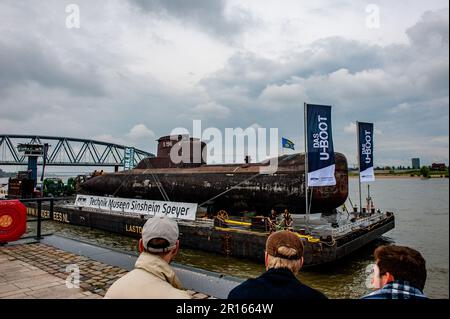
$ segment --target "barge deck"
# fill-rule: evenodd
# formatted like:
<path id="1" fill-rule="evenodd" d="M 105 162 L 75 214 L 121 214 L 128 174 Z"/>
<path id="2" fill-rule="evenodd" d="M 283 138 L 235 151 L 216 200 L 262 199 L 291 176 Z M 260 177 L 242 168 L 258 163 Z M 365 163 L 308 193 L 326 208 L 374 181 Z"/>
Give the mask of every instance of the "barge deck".
<path id="1" fill-rule="evenodd" d="M 363 218 L 353 219 L 337 227 L 312 227 L 309 235 L 299 235 L 305 246 L 304 266 L 309 267 L 333 262 L 352 253 L 356 250 L 369 243 L 395 227 L 395 219 L 393 213 L 375 212 Z M 198 218 L 194 221 L 179 221 L 180 241 L 182 247 L 200 250 L 224 255 L 250 259 L 260 261 L 264 261 L 265 242 L 270 232 L 255 230 L 244 227 L 229 225 L 216 225 L 212 219 Z M 147 216 L 96 210 L 87 208 L 76 207 L 67 203 L 55 204 L 53 213 L 50 217 L 49 208 L 44 205 L 41 217 L 68 224 L 93 228 L 131 237 L 139 238 Z M 37 216 L 37 209 L 30 204 L 26 212 L 30 215 Z"/>

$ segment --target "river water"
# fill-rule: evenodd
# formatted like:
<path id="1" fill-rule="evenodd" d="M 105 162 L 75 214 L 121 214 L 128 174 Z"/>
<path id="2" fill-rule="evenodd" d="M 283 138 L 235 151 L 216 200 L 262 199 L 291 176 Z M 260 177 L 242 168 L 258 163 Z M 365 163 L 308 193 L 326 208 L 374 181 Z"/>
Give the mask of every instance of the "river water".
<path id="1" fill-rule="evenodd" d="M 321 291 L 331 298 L 358 298 L 369 292 L 365 285 L 367 276 L 366 267 L 373 262 L 373 251 L 379 244 L 392 243 L 409 246 L 420 251 L 426 260 L 428 274 L 425 292 L 430 298 L 449 298 L 449 180 L 435 178 L 431 179 L 407 178 L 379 178 L 371 184 L 370 192 L 376 207 L 383 210 L 394 211 L 396 218 L 396 227 L 380 239 L 332 265 L 315 269 L 302 271 L 298 276 L 301 281 Z M 243 278 L 255 277 L 264 271 L 264 265 L 255 262 L 182 248 L 176 262 Z M 137 243 L 135 239 L 78 226 L 70 226 L 54 222 L 46 222 L 44 227 L 46 232 L 50 232 L 118 249 L 136 252 Z M 354 204 L 359 203 L 358 190 L 358 182 L 356 178 L 351 178 L 349 182 L 350 198 Z M 367 186 L 363 184 L 363 201 L 367 192 Z"/>

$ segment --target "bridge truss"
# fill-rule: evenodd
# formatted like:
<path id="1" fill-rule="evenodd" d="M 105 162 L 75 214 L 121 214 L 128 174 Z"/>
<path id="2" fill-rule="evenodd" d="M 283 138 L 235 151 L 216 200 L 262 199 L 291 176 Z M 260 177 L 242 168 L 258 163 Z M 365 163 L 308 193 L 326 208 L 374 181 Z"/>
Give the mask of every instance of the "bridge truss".
<path id="1" fill-rule="evenodd" d="M 51 166 L 103 166 L 108 167 L 123 166 L 125 158 L 125 149 L 130 148 L 123 145 L 86 139 L 50 136 L 26 135 L 0 135 L 0 165 L 27 165 L 27 158 L 19 153 L 17 149 L 17 145 L 22 143 L 33 144 L 42 144 L 49 143 L 49 148 L 47 154 L 46 165 Z M 133 161 L 135 165 L 141 160 L 146 157 L 154 157 L 154 154 L 138 149 L 134 148 L 134 156 Z M 37 164 L 42 164 L 42 158 L 40 158 Z"/>

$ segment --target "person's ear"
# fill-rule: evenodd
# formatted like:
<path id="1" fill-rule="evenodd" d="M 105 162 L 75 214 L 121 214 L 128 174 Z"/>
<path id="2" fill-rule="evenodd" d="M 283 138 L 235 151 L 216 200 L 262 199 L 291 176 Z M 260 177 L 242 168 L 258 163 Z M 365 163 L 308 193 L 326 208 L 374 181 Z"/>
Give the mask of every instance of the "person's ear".
<path id="1" fill-rule="evenodd" d="M 383 286 L 389 283 L 394 281 L 394 278 L 392 274 L 388 272 L 385 273 L 385 274 L 381 276 L 381 281 L 380 279 L 382 286 Z"/>
<path id="2" fill-rule="evenodd" d="M 179 248 L 179 240 L 177 240 L 175 246 L 175 248 L 170 251 L 171 259 L 174 259 L 177 254 L 178 254 Z"/>
<path id="3" fill-rule="evenodd" d="M 303 267 L 304 262 L 304 258 L 302 256 L 299 261 L 300 265 L 299 270 Z"/>
<path id="4" fill-rule="evenodd" d="M 180 245 L 180 243 L 178 239 L 176 242 L 176 247 L 174 251 L 174 257 L 178 254 Z"/>
<path id="5" fill-rule="evenodd" d="M 169 257 L 170 255 L 169 259 L 170 259 L 169 263 L 173 260 L 174 260 L 177 254 L 178 254 L 179 248 L 179 244 L 180 246 L 179 240 L 177 240 L 175 248 L 170 251 L 169 252 Z"/>
<path id="6" fill-rule="evenodd" d="M 145 249 L 143 244 L 143 240 L 141 239 L 140 238 L 138 245 L 139 254 L 140 253 L 142 253 Z"/>
<path id="7" fill-rule="evenodd" d="M 267 271 L 268 263 L 268 254 L 266 250 L 265 253 L 265 265 Z"/>
<path id="8" fill-rule="evenodd" d="M 387 278 L 387 283 L 393 282 L 395 280 L 393 275 L 391 273 L 387 272 L 386 274 Z"/>

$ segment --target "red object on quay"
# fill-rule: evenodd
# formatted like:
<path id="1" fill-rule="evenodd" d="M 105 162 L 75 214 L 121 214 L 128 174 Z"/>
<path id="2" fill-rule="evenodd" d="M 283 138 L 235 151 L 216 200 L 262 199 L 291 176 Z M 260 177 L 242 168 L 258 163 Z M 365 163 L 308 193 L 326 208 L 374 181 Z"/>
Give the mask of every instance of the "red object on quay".
<path id="1" fill-rule="evenodd" d="M 6 243 L 18 240 L 26 231 L 26 207 L 18 200 L 2 200 L 0 203 L 0 243 Z"/>

